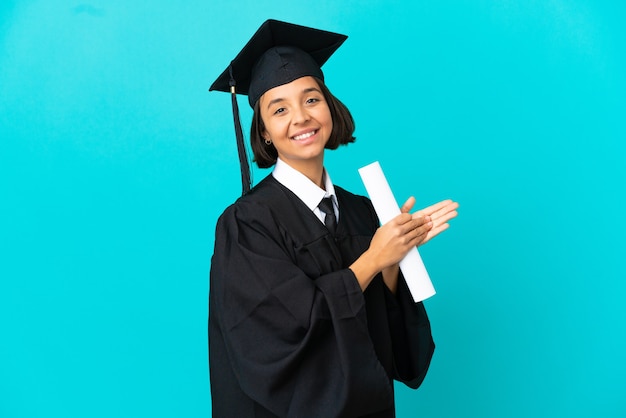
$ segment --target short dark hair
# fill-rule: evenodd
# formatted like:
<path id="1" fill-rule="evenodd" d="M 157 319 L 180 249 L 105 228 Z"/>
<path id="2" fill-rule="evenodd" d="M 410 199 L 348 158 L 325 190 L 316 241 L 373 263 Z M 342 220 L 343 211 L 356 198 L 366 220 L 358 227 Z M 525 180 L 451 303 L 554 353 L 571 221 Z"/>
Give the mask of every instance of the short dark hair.
<path id="1" fill-rule="evenodd" d="M 347 107 L 339 100 L 334 96 L 320 79 L 315 78 L 328 105 L 333 123 L 333 128 L 329 140 L 324 148 L 334 150 L 340 145 L 345 145 L 355 141 L 354 133 L 355 127 L 353 118 Z M 265 129 L 260 110 L 259 99 L 254 106 L 250 137 L 251 146 L 254 156 L 253 161 L 257 164 L 259 168 L 268 168 L 272 166 L 276 163 L 278 155 L 277 151 L 273 144 L 266 145 L 263 135 Z"/>

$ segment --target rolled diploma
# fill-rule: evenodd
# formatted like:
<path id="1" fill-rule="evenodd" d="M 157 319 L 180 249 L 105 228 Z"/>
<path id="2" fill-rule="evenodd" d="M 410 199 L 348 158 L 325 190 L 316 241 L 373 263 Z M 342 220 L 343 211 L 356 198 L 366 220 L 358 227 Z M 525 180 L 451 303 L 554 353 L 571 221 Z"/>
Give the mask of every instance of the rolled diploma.
<path id="1" fill-rule="evenodd" d="M 400 209 L 383 172 L 378 161 L 376 161 L 358 170 L 376 212 L 380 220 L 383 225 L 401 213 Z M 406 256 L 400 261 L 399 265 L 411 294 L 415 302 L 420 302 L 432 296 L 436 293 L 417 248 L 414 248 L 408 252 Z"/>

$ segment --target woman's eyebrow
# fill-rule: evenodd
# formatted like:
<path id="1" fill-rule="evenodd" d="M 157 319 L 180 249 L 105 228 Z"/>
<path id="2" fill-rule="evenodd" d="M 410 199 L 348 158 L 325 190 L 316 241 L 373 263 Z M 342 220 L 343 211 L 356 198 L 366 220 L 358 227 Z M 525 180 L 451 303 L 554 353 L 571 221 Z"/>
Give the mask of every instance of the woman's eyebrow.
<path id="1" fill-rule="evenodd" d="M 272 100 L 267 104 L 266 108 L 268 109 L 274 104 L 286 100 L 283 98 L 277 98 Z"/>
<path id="2" fill-rule="evenodd" d="M 311 88 L 307 88 L 303 90 L 303 93 L 309 93 L 315 91 L 319 93 L 321 93 L 321 92 L 318 88 L 314 87 L 309 87 Z"/>

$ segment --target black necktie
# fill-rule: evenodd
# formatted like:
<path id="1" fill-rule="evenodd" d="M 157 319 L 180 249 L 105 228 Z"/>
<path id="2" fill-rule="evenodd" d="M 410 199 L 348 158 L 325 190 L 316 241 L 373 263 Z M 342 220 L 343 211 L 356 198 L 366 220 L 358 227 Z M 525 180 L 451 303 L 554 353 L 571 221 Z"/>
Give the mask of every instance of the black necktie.
<path id="1" fill-rule="evenodd" d="M 325 213 L 325 218 L 324 222 L 327 228 L 331 233 L 333 235 L 335 235 L 337 226 L 337 220 L 334 209 L 332 199 L 331 197 L 327 197 L 322 199 L 318 206 L 321 212 Z"/>

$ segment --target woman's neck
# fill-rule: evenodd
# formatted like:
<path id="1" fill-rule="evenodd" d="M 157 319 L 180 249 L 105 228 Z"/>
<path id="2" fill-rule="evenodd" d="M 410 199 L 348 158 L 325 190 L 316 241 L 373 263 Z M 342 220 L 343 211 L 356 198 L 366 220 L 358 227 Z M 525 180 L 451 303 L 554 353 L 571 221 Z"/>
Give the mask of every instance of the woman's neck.
<path id="1" fill-rule="evenodd" d="M 294 164 L 288 164 L 295 169 L 304 175 L 319 187 L 325 190 L 325 184 L 323 176 L 324 173 L 323 158 L 316 160 L 312 160 L 300 161 Z"/>

